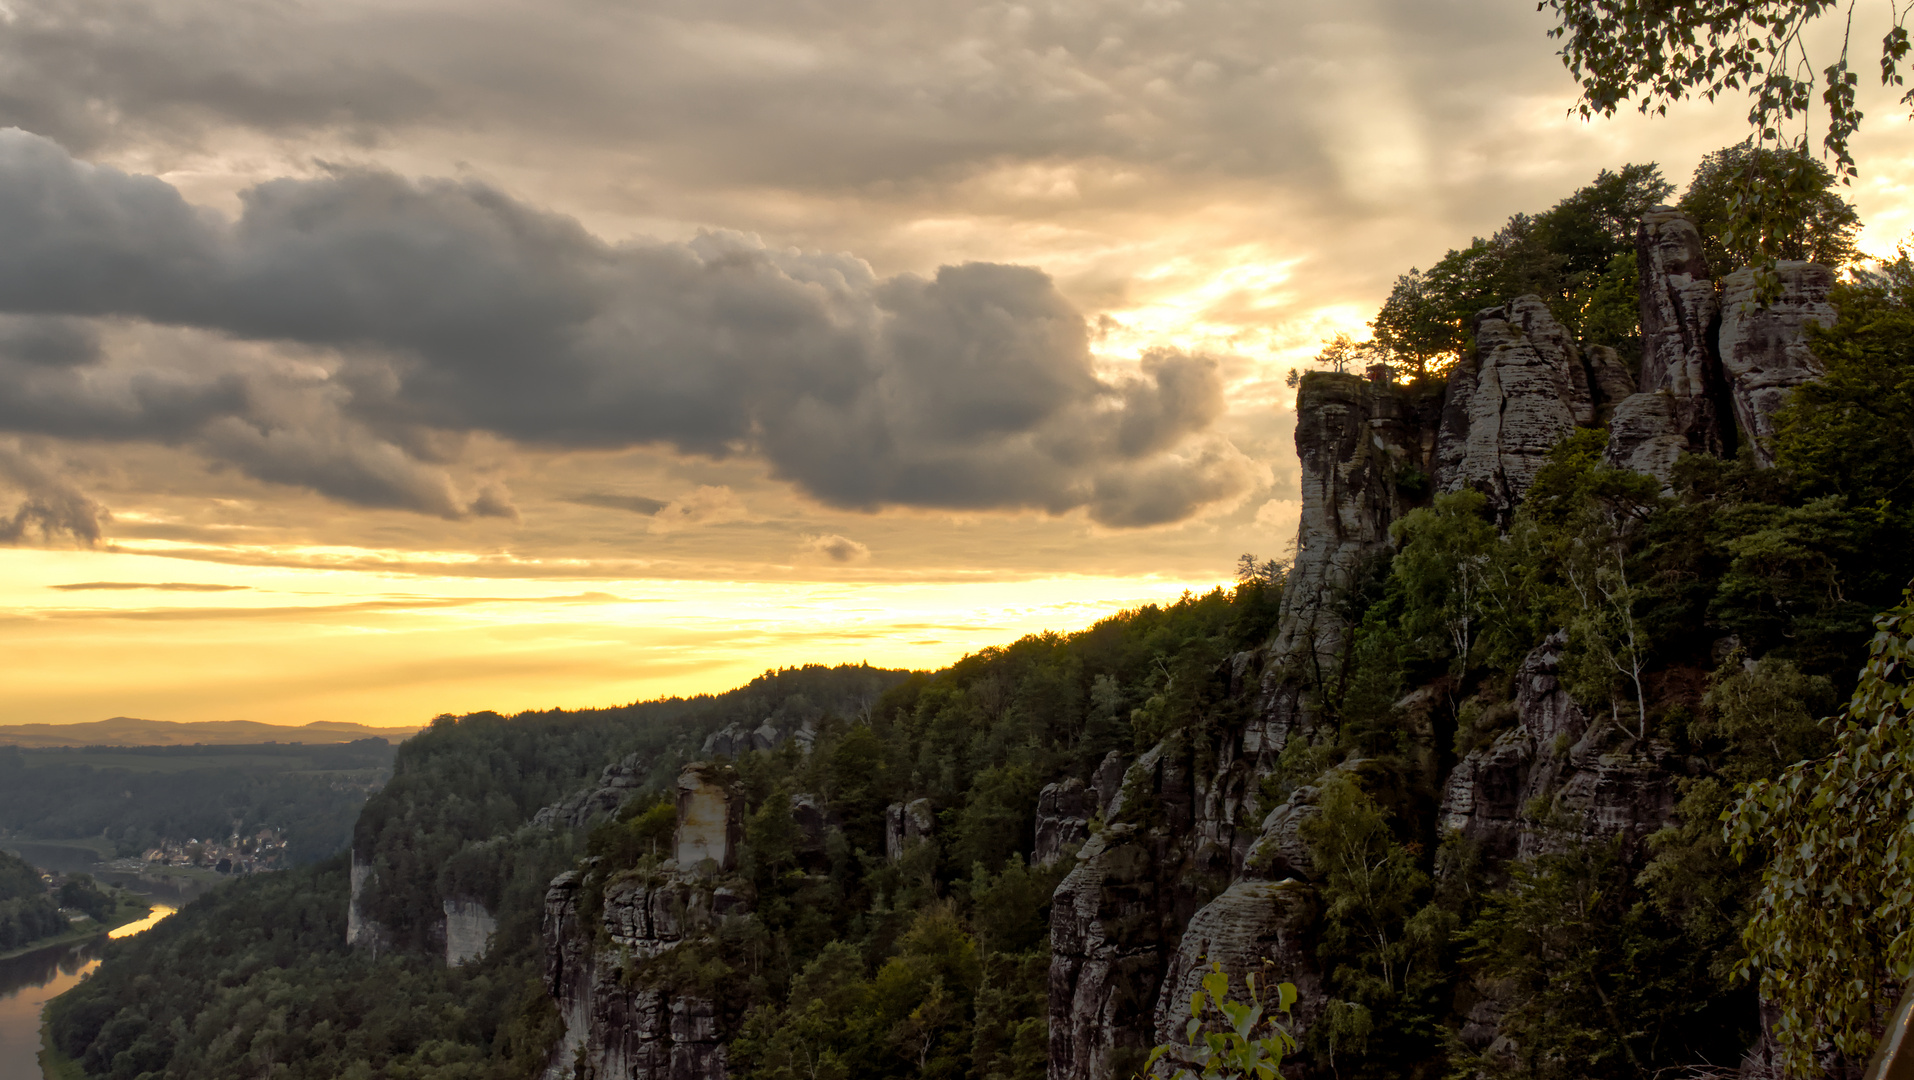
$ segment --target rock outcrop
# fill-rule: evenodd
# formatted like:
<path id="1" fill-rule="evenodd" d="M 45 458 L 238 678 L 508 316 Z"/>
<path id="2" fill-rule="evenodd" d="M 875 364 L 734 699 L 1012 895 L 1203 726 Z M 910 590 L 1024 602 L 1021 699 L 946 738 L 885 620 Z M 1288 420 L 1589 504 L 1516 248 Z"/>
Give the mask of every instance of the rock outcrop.
<path id="1" fill-rule="evenodd" d="M 936 826 L 935 814 L 928 799 L 917 799 L 907 804 L 899 803 L 887 806 L 886 817 L 885 848 L 887 858 L 893 862 L 900 860 L 909 848 L 932 834 Z"/>
<path id="2" fill-rule="evenodd" d="M 1665 206 L 1646 213 L 1637 232 L 1642 350 L 1640 392 L 1617 406 L 1605 459 L 1610 466 L 1649 474 L 1670 481 L 1674 459 L 1683 452 L 1721 455 L 1733 451 L 1733 427 L 1724 424 L 1727 396 L 1715 348 L 1721 314 L 1698 230 L 1686 216 Z"/>
<path id="3" fill-rule="evenodd" d="M 1301 513 L 1295 558 L 1286 579 L 1277 631 L 1267 651 L 1273 662 L 1264 671 L 1255 719 L 1244 747 L 1247 753 L 1274 757 L 1299 725 L 1307 725 L 1307 691 L 1339 657 L 1348 628 L 1338 603 L 1356 579 L 1390 546 L 1389 526 L 1426 495 L 1440 403 L 1397 386 L 1351 375 L 1314 372 L 1304 375 L 1297 399 L 1296 446 L 1300 463 Z"/>
<path id="4" fill-rule="evenodd" d="M 1165 966 L 1163 892 L 1158 886 L 1154 853 L 1133 824 L 1112 825 L 1088 840 L 1053 898 L 1049 995 L 1049 1080 L 1099 1080 L 1135 1074 L 1146 1055 L 1154 1022 L 1155 999 Z"/>
<path id="5" fill-rule="evenodd" d="M 1558 667 L 1567 639 L 1559 631 L 1527 656 L 1517 677 L 1516 726 L 1463 758 L 1450 773 L 1438 815 L 1442 829 L 1457 831 L 1491 861 L 1531 857 L 1571 840 L 1623 836 L 1638 842 L 1673 819 L 1678 768 L 1665 749 L 1637 737 L 1612 721 L 1595 726 L 1559 681 Z"/>
<path id="6" fill-rule="evenodd" d="M 533 816 L 533 825 L 543 828 L 558 827 L 581 828 L 596 818 L 613 814 L 635 792 L 644 785 L 650 765 L 637 754 L 632 754 L 604 769 L 597 783 L 572 793 L 558 803 L 541 808 Z"/>
<path id="7" fill-rule="evenodd" d="M 579 896 L 585 882 L 576 871 L 556 877 L 547 893 L 544 921 L 547 955 L 546 986 L 558 1004 L 565 1031 L 543 1075 L 546 1080 L 571 1080 L 582 1063 L 586 1075 L 644 1080 L 722 1080 L 727 1075 L 721 1018 L 711 999 L 629 979 L 626 963 L 616 950 L 598 954 L 591 947 L 593 931 L 579 923 Z M 664 878 L 662 889 L 621 880 L 606 888 L 602 920 L 615 945 L 639 960 L 654 957 L 680 944 L 688 934 L 709 933 L 718 916 L 709 891 L 688 880 Z"/>
<path id="8" fill-rule="evenodd" d="M 708 861 L 716 872 L 734 869 L 743 834 L 744 800 L 734 781 L 721 768 L 702 762 L 685 766 L 677 781 L 677 826 L 674 845 L 674 858 L 680 867 L 691 870 Z"/>
<path id="9" fill-rule="evenodd" d="M 547 961 L 545 985 L 558 1004 L 565 1031 L 543 1075 L 548 1080 L 570 1080 L 581 1067 L 584 1075 L 642 1080 L 722 1080 L 727 1075 L 725 1039 L 730 1021 L 708 994 L 672 986 L 646 969 L 649 962 L 677 949 L 710 941 L 726 922 L 750 913 L 749 885 L 728 873 L 736 861 L 742 821 L 743 795 L 727 769 L 704 762 L 686 766 L 678 780 L 678 819 L 672 858 L 600 880 L 595 860 L 586 860 L 587 870 L 561 873 L 548 887 L 543 922 Z M 596 907 L 596 925 L 584 925 L 582 913 Z M 595 891 L 596 905 L 582 902 Z"/>
<path id="10" fill-rule="evenodd" d="M 1476 349 L 1450 375 L 1435 452 L 1435 484 L 1441 491 L 1480 490 L 1504 519 L 1520 504 L 1549 450 L 1578 426 L 1589 426 L 1612 411 L 1616 403 L 1633 391 L 1632 383 L 1612 350 L 1579 348 L 1539 297 L 1530 295 L 1481 312 L 1476 319 Z"/>
<path id="11" fill-rule="evenodd" d="M 445 932 L 445 961 L 448 966 L 458 966 L 483 958 L 488 951 L 497 926 L 495 917 L 485 906 L 476 900 L 464 899 L 445 899 L 442 904 Z"/>
<path id="12" fill-rule="evenodd" d="M 1171 959 L 1156 1000 L 1153 1043 L 1183 1042 L 1189 1003 L 1212 963 L 1220 965 L 1240 994 L 1252 972 L 1264 988 L 1282 980 L 1294 983 L 1299 994 L 1290 1025 L 1293 1031 L 1303 1031 L 1316 1017 L 1324 1000 L 1313 935 L 1318 903 L 1314 889 L 1301 881 L 1240 880 L 1192 916 Z"/>
<path id="13" fill-rule="evenodd" d="M 730 724 L 708 735 L 701 747 L 701 754 L 707 757 L 734 759 L 755 751 L 772 751 L 790 741 L 796 741 L 803 750 L 808 751 L 815 741 L 816 733 L 815 725 L 808 719 L 794 728 L 780 727 L 770 717 L 754 728 L 736 723 Z"/>
<path id="14" fill-rule="evenodd" d="M 362 913 L 361 905 L 371 878 L 372 870 L 355 849 L 350 854 L 346 942 L 349 947 L 367 950 L 375 954 L 390 949 L 390 934 L 382 924 Z"/>
<path id="15" fill-rule="evenodd" d="M 1786 404 L 1794 389 L 1821 376 L 1824 368 L 1808 346 L 1808 325 L 1832 326 L 1837 313 L 1827 299 L 1835 277 L 1828 267 L 1801 261 L 1778 261 L 1773 269 L 1781 291 L 1766 306 L 1759 301 L 1753 268 L 1740 269 L 1724 278 L 1719 346 L 1720 363 L 1727 377 L 1735 420 L 1749 442 L 1757 464 L 1765 467 L 1773 464 L 1774 414 Z"/>
<path id="16" fill-rule="evenodd" d="M 1032 860 L 1038 866 L 1054 866 L 1072 848 L 1082 843 L 1087 838 L 1090 819 L 1096 808 L 1093 803 L 1096 793 L 1080 779 L 1072 777 L 1046 786 L 1039 792 Z"/>

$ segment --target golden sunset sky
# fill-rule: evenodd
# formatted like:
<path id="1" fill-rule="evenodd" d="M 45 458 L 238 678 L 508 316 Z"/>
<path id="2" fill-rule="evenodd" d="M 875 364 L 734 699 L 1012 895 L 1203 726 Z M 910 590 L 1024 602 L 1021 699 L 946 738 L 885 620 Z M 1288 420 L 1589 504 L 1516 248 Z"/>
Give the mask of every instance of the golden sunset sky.
<path id="1" fill-rule="evenodd" d="M 1656 161 L 1681 184 L 1703 154 L 1745 135 L 1740 101 L 1586 123 L 1568 116 L 1575 89 L 1528 0 L 1316 3 L 1148 0 L 1037 3 L 713 2 L 6 0 L 0 14 L 0 483 L 0 723 L 159 719 L 416 725 L 440 712 L 604 705 L 733 687 L 766 668 L 810 662 L 937 668 L 973 650 L 1227 581 L 1239 553 L 1279 557 L 1294 537 L 1297 492 L 1286 374 L 1337 330 L 1359 335 L 1396 276 L 1628 162 Z M 1914 225 L 1914 134 L 1890 95 L 1863 87 L 1862 248 L 1887 253 Z"/>

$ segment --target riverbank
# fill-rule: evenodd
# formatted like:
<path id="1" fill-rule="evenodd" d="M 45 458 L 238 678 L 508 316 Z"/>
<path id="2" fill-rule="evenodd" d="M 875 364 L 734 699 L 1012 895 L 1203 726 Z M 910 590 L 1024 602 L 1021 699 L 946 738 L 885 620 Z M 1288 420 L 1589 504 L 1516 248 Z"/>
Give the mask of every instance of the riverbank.
<path id="1" fill-rule="evenodd" d="M 87 1080 L 79 1064 L 58 1051 L 53 1045 L 47 1027 L 43 1024 L 41 1028 L 42 1047 L 39 1056 L 39 1060 L 43 1080 Z"/>
<path id="2" fill-rule="evenodd" d="M 150 917 L 155 906 L 138 901 L 122 898 L 116 910 L 104 921 L 88 919 L 71 927 L 67 932 L 37 940 L 12 950 L 0 953 L 0 962 L 62 945 L 83 942 L 95 937 L 105 936 L 118 929 Z"/>

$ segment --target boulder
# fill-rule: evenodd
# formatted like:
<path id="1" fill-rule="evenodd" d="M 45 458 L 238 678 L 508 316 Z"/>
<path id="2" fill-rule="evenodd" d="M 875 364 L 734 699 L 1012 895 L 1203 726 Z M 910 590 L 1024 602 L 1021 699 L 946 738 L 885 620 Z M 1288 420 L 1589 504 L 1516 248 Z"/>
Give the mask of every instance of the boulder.
<path id="1" fill-rule="evenodd" d="M 1757 300 L 1754 269 L 1739 269 L 1724 279 L 1719 347 L 1720 361 L 1728 380 L 1735 419 L 1742 433 L 1750 440 L 1756 463 L 1764 468 L 1773 465 L 1774 414 L 1787 403 L 1795 387 L 1819 378 L 1825 370 L 1808 345 L 1809 325 L 1833 326 L 1837 313 L 1827 299 L 1834 282 L 1834 271 L 1812 262 L 1778 261 L 1774 267 L 1781 293 L 1765 306 Z"/>

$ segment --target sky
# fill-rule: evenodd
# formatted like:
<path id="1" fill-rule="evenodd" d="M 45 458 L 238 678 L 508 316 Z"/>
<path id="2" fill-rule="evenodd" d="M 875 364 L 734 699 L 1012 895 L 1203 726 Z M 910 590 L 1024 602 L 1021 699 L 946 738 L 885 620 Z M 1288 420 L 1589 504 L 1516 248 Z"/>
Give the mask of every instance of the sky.
<path id="1" fill-rule="evenodd" d="M 730 688 L 769 668 L 811 662 L 935 668 L 976 650 L 1227 582 L 1240 553 L 1282 558 L 1299 513 L 1287 375 L 1339 330 L 1359 337 L 1396 276 L 1628 162 L 1656 161 L 1679 184 L 1703 155 L 1746 134 L 1739 101 L 1587 122 L 1569 115 L 1576 91 L 1531 0 L 1069 0 L 1023 4 L 781 0 L 338 0 L 0 0 L 0 634 L 2 723 L 144 718 L 415 725 L 441 712 L 595 706 Z M 1891 95 L 1866 87 L 1856 187 L 1865 251 L 1887 252 L 1914 227 L 1914 133 Z"/>

